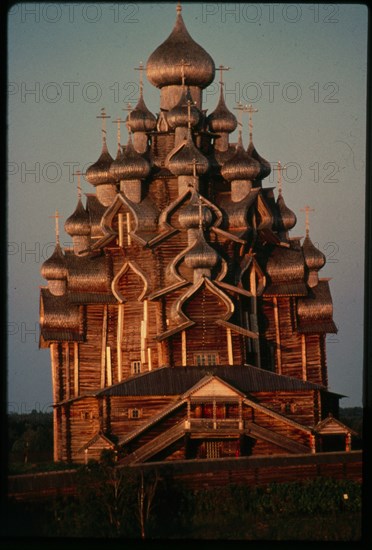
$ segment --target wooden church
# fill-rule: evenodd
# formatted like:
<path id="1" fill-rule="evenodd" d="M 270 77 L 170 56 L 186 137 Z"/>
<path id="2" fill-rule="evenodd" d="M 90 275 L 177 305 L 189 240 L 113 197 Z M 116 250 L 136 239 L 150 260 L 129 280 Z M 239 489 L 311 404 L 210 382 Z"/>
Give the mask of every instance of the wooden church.
<path id="1" fill-rule="evenodd" d="M 338 420 L 339 395 L 328 390 L 325 335 L 336 331 L 328 279 L 318 277 L 326 258 L 310 240 L 308 223 L 304 240 L 289 236 L 297 217 L 284 202 L 279 164 L 277 189 L 263 185 L 272 167 L 258 152 L 252 138 L 252 107 L 238 106 L 236 116 L 225 104 L 221 66 L 220 97 L 214 111 L 209 114 L 202 107 L 202 91 L 214 81 L 216 68 L 212 57 L 190 36 L 178 5 L 176 21 L 170 36 L 151 54 L 144 68 L 148 81 L 160 91 L 160 109 L 156 117 L 145 105 L 141 70 L 139 101 L 125 119 L 129 137 L 125 146 L 120 143 L 120 122 L 118 118 L 118 149 L 114 159 L 106 147 L 106 113 L 102 110 L 102 150 L 97 161 L 83 174 L 94 190 L 82 200 L 80 182 L 76 209 L 65 222 L 65 231 L 72 237 L 73 247 L 62 249 L 57 235 L 55 251 L 40 269 L 48 284 L 40 292 L 40 348 L 50 348 L 54 407 L 54 460 L 80 462 L 100 458 L 103 449 L 114 449 L 119 463 L 126 464 L 233 457 L 314 453 L 330 450 L 350 451 L 352 431 Z M 249 116 L 249 144 L 245 147 L 238 121 L 246 111 Z M 231 143 L 228 136 L 239 128 L 238 143 Z"/>

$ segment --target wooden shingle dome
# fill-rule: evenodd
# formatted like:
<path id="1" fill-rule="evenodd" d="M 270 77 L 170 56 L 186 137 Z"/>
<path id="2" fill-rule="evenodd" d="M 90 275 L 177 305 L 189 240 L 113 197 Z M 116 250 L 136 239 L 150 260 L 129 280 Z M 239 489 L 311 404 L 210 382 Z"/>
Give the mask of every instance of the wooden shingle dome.
<path id="1" fill-rule="evenodd" d="M 254 180 L 260 172 L 260 164 L 255 160 L 245 151 L 242 142 L 241 135 L 240 133 L 238 142 L 234 156 L 223 165 L 221 169 L 221 174 L 226 181 L 241 180 Z"/>
<path id="2" fill-rule="evenodd" d="M 91 230 L 90 226 L 89 215 L 85 209 L 80 198 L 79 198 L 77 206 L 74 212 L 66 221 L 64 225 L 65 230 L 68 235 L 72 236 L 86 236 L 90 235 Z"/>
<path id="3" fill-rule="evenodd" d="M 219 101 L 215 109 L 207 118 L 207 124 L 210 131 L 217 133 L 230 133 L 234 131 L 237 127 L 237 120 L 235 116 L 227 107 L 224 99 L 222 86 L 221 88 Z"/>
<path id="4" fill-rule="evenodd" d="M 194 41 L 187 30 L 181 14 L 181 7 L 177 5 L 177 16 L 175 25 L 169 37 L 159 46 L 155 50 L 150 56 L 147 62 L 147 78 L 156 87 L 161 88 L 165 86 L 181 84 L 180 66 L 181 62 L 185 62 L 185 80 L 186 84 L 205 88 L 213 81 L 215 74 L 215 65 L 213 60 L 209 54 L 198 44 Z"/>
<path id="5" fill-rule="evenodd" d="M 114 159 L 112 157 L 109 152 L 107 147 L 106 140 L 103 141 L 101 154 L 98 160 L 92 165 L 87 169 L 85 176 L 88 182 L 95 186 L 104 184 L 108 184 L 115 183 L 115 180 L 112 176 L 110 172 L 110 167 Z"/>
<path id="6" fill-rule="evenodd" d="M 130 135 L 126 146 L 122 156 L 114 161 L 113 162 L 111 168 L 111 172 L 115 178 L 115 181 L 124 180 L 138 180 L 145 179 L 150 172 L 150 166 L 146 159 L 137 152 L 134 147 L 132 142 L 131 135 Z"/>

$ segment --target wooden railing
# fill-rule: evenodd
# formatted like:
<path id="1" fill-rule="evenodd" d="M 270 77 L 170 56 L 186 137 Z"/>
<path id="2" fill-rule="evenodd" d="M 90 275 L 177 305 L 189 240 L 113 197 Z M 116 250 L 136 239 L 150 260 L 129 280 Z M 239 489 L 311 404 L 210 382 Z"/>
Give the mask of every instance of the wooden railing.
<path id="1" fill-rule="evenodd" d="M 189 420 L 189 424 L 185 423 L 186 427 L 189 426 L 189 429 L 193 431 L 212 430 L 238 430 L 243 428 L 243 424 L 237 419 L 222 419 L 204 418 L 198 419 L 192 418 Z"/>
<path id="2" fill-rule="evenodd" d="M 130 454 L 126 457 L 121 460 L 120 463 L 122 465 L 133 464 L 144 461 L 151 456 L 155 454 L 166 446 L 176 441 L 184 434 L 184 421 L 181 421 L 173 427 L 164 433 L 153 439 L 144 445 L 139 449 Z"/>

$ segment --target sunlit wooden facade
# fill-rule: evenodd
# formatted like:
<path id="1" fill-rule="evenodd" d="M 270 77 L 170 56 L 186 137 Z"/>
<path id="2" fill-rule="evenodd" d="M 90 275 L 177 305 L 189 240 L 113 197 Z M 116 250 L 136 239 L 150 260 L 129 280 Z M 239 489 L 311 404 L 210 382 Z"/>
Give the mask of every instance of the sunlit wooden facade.
<path id="1" fill-rule="evenodd" d="M 249 114 L 249 144 L 245 148 L 241 130 L 236 144 L 228 140 L 239 124 L 225 103 L 222 82 L 219 101 L 211 115 L 202 110 L 202 91 L 214 80 L 216 69 L 212 57 L 190 37 L 178 6 L 175 26 L 168 39 L 150 55 L 145 68 L 148 81 L 160 90 L 160 109 L 156 117 L 146 107 L 141 76 L 140 99 L 125 119 L 129 136 L 126 146 L 121 146 L 119 133 L 116 159 L 107 150 L 105 125 L 101 155 L 84 175 L 95 191 L 79 198 L 75 212 L 65 221 L 65 231 L 72 237 L 73 249 L 61 248 L 58 238 L 54 254 L 42 265 L 42 274 L 49 284 L 40 291 L 40 346 L 50 348 L 53 386 L 55 460 L 80 462 L 99 458 L 103 449 L 114 449 L 120 462 L 126 463 L 319 452 L 324 449 L 350 450 L 352 431 L 337 420 L 339 396 L 327 389 L 326 334 L 336 332 L 328 279 L 318 276 L 326 257 L 312 244 L 307 226 L 305 239 L 290 236 L 297 218 L 285 203 L 278 170 L 279 189 L 264 185 L 272 167 L 257 151 L 253 141 L 250 107 L 237 109 L 237 116 Z"/>

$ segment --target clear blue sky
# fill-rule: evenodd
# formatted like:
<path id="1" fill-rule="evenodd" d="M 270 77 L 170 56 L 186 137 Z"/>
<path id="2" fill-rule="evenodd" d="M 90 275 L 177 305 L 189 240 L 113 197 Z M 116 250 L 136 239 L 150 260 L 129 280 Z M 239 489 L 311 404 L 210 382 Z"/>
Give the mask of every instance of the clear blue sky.
<path id="1" fill-rule="evenodd" d="M 254 117 L 254 142 L 260 154 L 274 164 L 279 160 L 289 166 L 283 185 L 284 199 L 299 218 L 291 236 L 305 235 L 304 215 L 299 210 L 308 204 L 315 210 L 310 219 L 310 237 L 326 255 L 328 261 L 320 276 L 330 277 L 338 335 L 327 337 L 329 384 L 331 390 L 349 396 L 341 401 L 341 406 L 360 406 L 362 401 L 364 275 L 365 171 L 367 40 L 367 7 L 361 4 L 256 4 L 184 3 L 183 16 L 190 33 L 214 58 L 216 65 L 225 64 L 231 68 L 225 75 L 227 103 L 231 110 L 238 101 L 253 104 L 259 111 Z M 98 158 L 100 150 L 100 123 L 96 118 L 102 106 L 113 119 L 126 114 L 122 110 L 128 101 L 135 103 L 138 96 L 138 71 L 133 70 L 171 33 L 175 19 L 177 3 L 88 4 L 16 4 L 8 14 L 8 77 L 9 81 L 8 124 L 8 314 L 8 409 L 14 411 L 46 410 L 52 400 L 49 351 L 38 349 L 39 287 L 46 283 L 40 276 L 41 263 L 53 252 L 54 222 L 50 217 L 57 207 L 61 214 L 61 240 L 67 246 L 71 240 L 63 231 L 63 223 L 76 207 L 76 189 L 71 173 L 78 168 L 83 169 Z M 147 106 L 154 112 L 159 111 L 158 90 L 145 81 L 144 93 Z M 213 84 L 205 91 L 203 105 L 210 113 L 218 102 L 217 85 Z M 108 123 L 108 145 L 112 155 L 116 155 L 116 125 Z M 83 180 L 83 192 L 93 192 L 91 185 Z M 247 146 L 248 128 L 245 119 L 243 137 Z M 275 185 L 271 175 L 264 185 Z M 123 127 L 122 143 L 128 137 Z"/>

